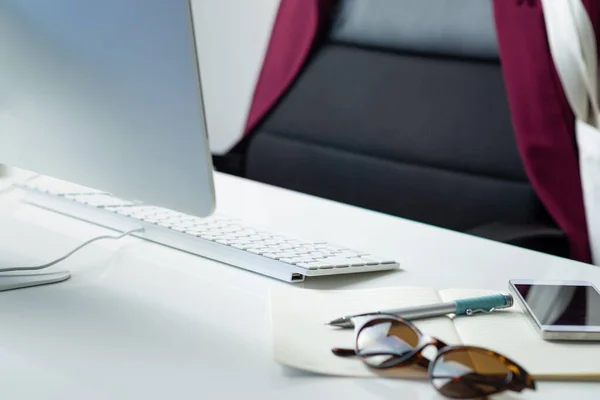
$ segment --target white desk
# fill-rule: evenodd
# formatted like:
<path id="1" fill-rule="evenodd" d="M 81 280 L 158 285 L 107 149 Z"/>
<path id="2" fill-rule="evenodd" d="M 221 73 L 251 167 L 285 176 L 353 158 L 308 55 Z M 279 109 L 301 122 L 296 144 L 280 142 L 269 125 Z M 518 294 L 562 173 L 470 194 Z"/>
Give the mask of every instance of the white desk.
<path id="1" fill-rule="evenodd" d="M 268 289 L 276 284 L 295 289 L 290 285 L 131 237 L 118 242 L 98 242 L 60 265 L 72 271 L 72 280 L 55 285 L 0 293 L 0 392 L 3 399 L 227 399 L 247 396 L 253 399 L 431 399 L 440 398 L 427 381 L 326 378 L 288 369 L 271 361 Z M 600 286 L 600 268 L 590 266 L 354 208 L 239 179 L 216 174 L 218 211 L 299 236 L 322 238 L 397 258 L 406 270 L 401 272 L 318 278 L 301 284 L 311 288 L 348 288 L 408 285 L 484 288 L 506 290 L 509 278 L 586 279 Z M 46 261 L 61 255 L 87 238 L 104 233 L 105 229 L 18 203 L 14 193 L 0 197 L 0 263 L 18 265 Z M 503 395 L 496 398 L 529 399 L 598 398 L 599 383 L 558 383 L 540 382 L 538 392 Z"/>

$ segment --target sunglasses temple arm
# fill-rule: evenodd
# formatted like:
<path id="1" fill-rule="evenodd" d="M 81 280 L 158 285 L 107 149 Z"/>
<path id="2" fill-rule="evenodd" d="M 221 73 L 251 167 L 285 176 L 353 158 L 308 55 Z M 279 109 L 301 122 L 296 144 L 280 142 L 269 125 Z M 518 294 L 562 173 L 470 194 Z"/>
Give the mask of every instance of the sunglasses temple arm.
<path id="1" fill-rule="evenodd" d="M 344 348 L 332 348 L 331 350 L 336 356 L 343 357 L 352 357 L 357 356 L 356 352 L 354 349 Z"/>
<path id="2" fill-rule="evenodd" d="M 345 357 L 353 357 L 358 356 L 355 350 L 347 348 L 332 348 L 331 350 L 336 356 Z M 398 357 L 401 355 L 396 354 L 386 351 L 380 352 L 370 352 L 363 355 L 368 356 L 394 356 Z M 428 364 L 428 360 L 421 358 L 423 360 Z"/>
<path id="3" fill-rule="evenodd" d="M 336 355 L 342 357 L 351 357 L 358 356 L 358 355 L 355 350 L 347 348 L 331 348 L 332 352 Z M 385 351 L 381 351 L 383 352 L 370 352 L 363 355 L 367 356 L 399 356 L 396 354 Z"/>

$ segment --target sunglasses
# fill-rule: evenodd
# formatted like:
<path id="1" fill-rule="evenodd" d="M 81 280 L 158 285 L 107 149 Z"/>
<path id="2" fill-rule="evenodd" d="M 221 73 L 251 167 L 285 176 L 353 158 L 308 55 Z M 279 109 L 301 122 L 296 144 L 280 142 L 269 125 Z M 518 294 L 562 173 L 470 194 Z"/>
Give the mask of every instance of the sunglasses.
<path id="1" fill-rule="evenodd" d="M 504 356 L 488 349 L 471 346 L 451 346 L 436 338 L 427 336 L 420 332 L 417 327 L 408 321 L 396 316 L 379 314 L 372 316 L 362 316 L 353 318 L 355 337 L 355 349 L 335 348 L 331 351 L 339 357 L 358 357 L 370 368 L 381 371 L 392 368 L 416 365 L 427 369 L 429 380 L 439 393 L 449 398 L 464 399 L 483 397 L 509 390 L 519 392 L 525 389 L 535 390 L 535 383 L 532 377 L 518 364 Z M 436 346 L 437 354 L 433 360 L 428 359 L 422 353 L 427 346 Z"/>

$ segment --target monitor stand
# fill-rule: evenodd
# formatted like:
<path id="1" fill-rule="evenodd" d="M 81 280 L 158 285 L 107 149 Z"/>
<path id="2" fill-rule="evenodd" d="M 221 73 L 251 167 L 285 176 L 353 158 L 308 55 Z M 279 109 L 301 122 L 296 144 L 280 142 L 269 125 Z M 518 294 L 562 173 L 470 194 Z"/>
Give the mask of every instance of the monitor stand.
<path id="1" fill-rule="evenodd" d="M 55 283 L 64 281 L 70 278 L 70 271 L 55 271 L 57 272 L 29 274 L 16 274 L 0 273 L 0 292 L 10 290 L 31 287 Z"/>

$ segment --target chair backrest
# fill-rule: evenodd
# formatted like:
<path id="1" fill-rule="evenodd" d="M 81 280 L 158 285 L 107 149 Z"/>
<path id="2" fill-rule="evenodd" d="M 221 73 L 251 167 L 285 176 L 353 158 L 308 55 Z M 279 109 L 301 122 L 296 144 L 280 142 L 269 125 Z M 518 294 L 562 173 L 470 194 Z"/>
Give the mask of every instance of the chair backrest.
<path id="1" fill-rule="evenodd" d="M 246 174 L 249 178 L 436 225 L 464 231 L 489 222 L 529 223 L 549 219 L 526 176 L 515 142 L 497 48 L 491 0 L 348 0 L 339 2 L 324 40 L 316 46 L 308 62 L 291 87 L 257 129 L 248 149 Z"/>

